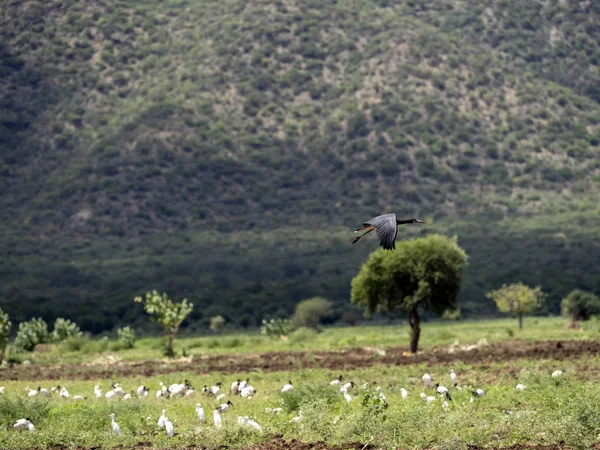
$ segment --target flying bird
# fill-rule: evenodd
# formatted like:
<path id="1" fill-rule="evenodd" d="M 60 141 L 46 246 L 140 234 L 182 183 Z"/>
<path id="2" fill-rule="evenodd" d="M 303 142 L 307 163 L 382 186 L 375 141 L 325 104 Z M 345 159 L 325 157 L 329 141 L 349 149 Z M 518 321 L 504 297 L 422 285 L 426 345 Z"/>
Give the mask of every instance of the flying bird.
<path id="1" fill-rule="evenodd" d="M 395 249 L 395 242 L 397 234 L 397 226 L 401 224 L 414 223 L 425 223 L 417 218 L 401 219 L 397 219 L 395 213 L 391 213 L 378 216 L 363 223 L 363 227 L 355 230 L 355 232 L 364 231 L 362 235 L 355 237 L 352 242 L 354 244 L 367 234 L 374 230 L 375 230 L 380 241 L 380 246 L 387 250 Z"/>

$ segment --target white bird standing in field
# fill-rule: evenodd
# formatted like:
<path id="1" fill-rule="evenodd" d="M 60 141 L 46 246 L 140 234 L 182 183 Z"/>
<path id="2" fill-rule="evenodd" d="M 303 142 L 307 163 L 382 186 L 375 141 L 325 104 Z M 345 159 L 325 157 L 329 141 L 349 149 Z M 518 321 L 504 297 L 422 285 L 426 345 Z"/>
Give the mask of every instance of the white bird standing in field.
<path id="1" fill-rule="evenodd" d="M 38 392 L 38 390 L 35 390 L 28 387 L 26 387 L 25 390 L 28 391 L 27 397 L 28 396 L 30 398 L 37 396 Z"/>
<path id="2" fill-rule="evenodd" d="M 352 400 L 352 396 L 348 393 L 346 389 L 342 388 L 341 388 L 340 392 L 342 393 L 347 403 L 350 403 Z"/>
<path id="3" fill-rule="evenodd" d="M 479 388 L 474 391 L 472 391 L 473 396 L 469 399 L 471 403 L 475 401 L 475 397 L 482 397 L 485 395 L 485 391 L 482 389 Z"/>
<path id="4" fill-rule="evenodd" d="M 60 390 L 60 396 L 63 398 L 68 399 L 70 395 L 66 388 L 63 385 Z"/>
<path id="5" fill-rule="evenodd" d="M 172 422 L 167 418 L 165 418 L 165 430 L 167 434 L 170 438 L 172 438 L 174 433 L 174 428 Z"/>
<path id="6" fill-rule="evenodd" d="M 426 396 L 425 400 L 426 400 L 427 403 L 430 403 L 435 401 L 436 399 L 435 397 L 431 396 Z"/>
<path id="7" fill-rule="evenodd" d="M 99 385 L 97 383 L 94 387 L 94 393 L 96 397 L 97 398 L 103 397 L 102 396 L 103 392 Z"/>
<path id="8" fill-rule="evenodd" d="M 231 386 L 230 391 L 231 395 L 237 395 L 239 390 L 240 379 L 238 379 L 232 383 Z"/>
<path id="9" fill-rule="evenodd" d="M 200 403 L 198 403 L 195 405 L 195 409 L 199 420 L 204 423 L 206 420 L 204 409 L 202 407 Z"/>
<path id="10" fill-rule="evenodd" d="M 526 386 L 522 384 L 517 384 L 516 387 L 517 390 L 522 391 L 526 389 Z"/>
<path id="11" fill-rule="evenodd" d="M 222 419 L 221 417 L 219 408 L 218 408 L 213 411 L 213 420 L 214 424 L 217 429 L 221 429 L 222 425 Z"/>
<path id="12" fill-rule="evenodd" d="M 557 370 L 555 371 L 550 375 L 554 378 L 561 376 L 563 373 L 563 371 L 561 370 Z"/>
<path id="13" fill-rule="evenodd" d="M 249 376 L 246 380 L 240 381 L 239 385 L 238 386 L 238 390 L 240 391 L 245 388 L 245 387 L 249 385 Z"/>
<path id="14" fill-rule="evenodd" d="M 50 396 L 50 392 L 48 391 L 49 390 L 40 386 L 38 386 L 38 390 L 39 394 L 43 396 L 48 397 Z"/>
<path id="15" fill-rule="evenodd" d="M 291 380 L 289 380 L 287 384 L 284 385 L 281 389 L 281 393 L 283 393 L 287 392 L 292 391 L 294 387 Z"/>
<path id="16" fill-rule="evenodd" d="M 246 425 L 251 427 L 255 429 L 260 432 L 262 432 L 262 428 L 256 421 L 249 419 L 248 415 L 243 417 L 239 416 L 238 415 L 237 423 L 241 425 Z"/>
<path id="17" fill-rule="evenodd" d="M 344 390 L 349 391 L 354 387 L 355 387 L 355 383 L 352 381 L 350 381 L 346 383 L 340 388 L 340 391 Z"/>
<path id="18" fill-rule="evenodd" d="M 219 394 L 215 399 L 216 401 L 220 401 L 226 398 L 226 395 L 223 393 Z"/>
<path id="19" fill-rule="evenodd" d="M 455 387 L 457 386 L 457 376 L 454 370 L 455 369 L 451 369 L 450 372 L 450 377 L 452 382 Z"/>
<path id="20" fill-rule="evenodd" d="M 220 410 L 218 411 L 221 413 L 226 413 L 233 405 L 231 401 L 227 401 L 227 403 L 223 403 L 216 408 Z"/>
<path id="21" fill-rule="evenodd" d="M 120 427 L 116 421 L 115 420 L 115 414 L 113 413 L 108 416 L 111 418 L 111 423 L 112 429 L 114 433 L 116 436 L 120 436 Z"/>
<path id="22" fill-rule="evenodd" d="M 424 384 L 425 388 L 431 388 L 432 386 L 432 381 L 431 376 L 427 373 L 426 373 L 422 376 L 422 380 Z"/>
<path id="23" fill-rule="evenodd" d="M 162 413 L 158 420 L 157 425 L 161 430 L 165 425 L 166 417 L 166 409 L 164 409 L 163 408 Z"/>
<path id="24" fill-rule="evenodd" d="M 438 384 L 435 385 L 436 388 L 436 392 L 441 395 L 446 397 L 446 399 L 451 401 L 451 398 L 448 390 L 445 386 L 441 386 Z"/>
<path id="25" fill-rule="evenodd" d="M 5 386 L 1 386 L 0 389 L 0 395 L 4 395 L 5 390 Z"/>
<path id="26" fill-rule="evenodd" d="M 141 396 L 147 397 L 149 392 L 149 389 L 144 385 L 142 385 L 137 388 L 136 393 L 138 397 L 143 397 Z"/>
<path id="27" fill-rule="evenodd" d="M 246 385 L 238 392 L 240 392 L 240 396 L 244 398 L 250 398 L 257 393 L 254 387 L 250 385 Z"/>
<path id="28" fill-rule="evenodd" d="M 401 388 L 401 396 L 403 399 L 407 398 L 408 394 L 407 390 L 405 388 Z"/>
<path id="29" fill-rule="evenodd" d="M 220 388 L 222 384 L 221 382 L 217 382 L 215 385 L 210 388 L 210 395 L 215 396 L 217 396 L 220 392 Z"/>
<path id="30" fill-rule="evenodd" d="M 343 381 L 343 376 L 341 375 L 336 379 L 334 379 L 334 380 L 330 382 L 330 386 L 335 386 L 340 385 Z"/>
<path id="31" fill-rule="evenodd" d="M 35 429 L 34 425 L 31 423 L 30 419 L 26 418 L 22 419 L 19 419 L 15 421 L 13 427 L 17 430 L 22 430 L 27 429 L 30 431 L 34 431 Z"/>

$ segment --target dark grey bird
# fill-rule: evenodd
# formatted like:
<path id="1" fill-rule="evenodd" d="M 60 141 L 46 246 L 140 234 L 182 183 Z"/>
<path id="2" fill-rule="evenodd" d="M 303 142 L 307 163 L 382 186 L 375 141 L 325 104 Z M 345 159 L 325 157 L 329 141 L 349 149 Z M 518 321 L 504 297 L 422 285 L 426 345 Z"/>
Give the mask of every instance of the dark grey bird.
<path id="1" fill-rule="evenodd" d="M 355 237 L 352 242 L 354 244 L 367 234 L 374 230 L 375 230 L 380 241 L 380 246 L 387 250 L 395 249 L 395 242 L 397 234 L 397 226 L 401 224 L 414 223 L 425 223 L 417 218 L 397 219 L 394 213 L 387 214 L 381 215 L 363 223 L 363 227 L 355 230 L 355 232 L 364 231 L 362 235 Z"/>

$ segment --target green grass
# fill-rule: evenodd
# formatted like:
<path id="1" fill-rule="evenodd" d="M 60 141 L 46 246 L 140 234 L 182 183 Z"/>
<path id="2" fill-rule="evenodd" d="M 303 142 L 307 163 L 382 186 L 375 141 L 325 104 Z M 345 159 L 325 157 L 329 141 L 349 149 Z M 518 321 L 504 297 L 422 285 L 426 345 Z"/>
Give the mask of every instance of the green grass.
<path id="1" fill-rule="evenodd" d="M 600 359 L 594 357 L 583 360 L 563 361 L 544 360 L 509 362 L 487 365 L 455 365 L 463 390 L 451 389 L 453 400 L 450 410 L 443 411 L 439 400 L 427 406 L 418 396 L 423 390 L 419 377 L 426 371 L 443 384 L 449 383 L 448 366 L 419 365 L 409 366 L 379 366 L 344 372 L 346 379 L 355 381 L 359 386 L 352 394 L 353 399 L 348 406 L 336 389 L 328 387 L 328 382 L 340 374 L 318 369 L 293 372 L 234 374 L 224 377 L 217 373 L 199 377 L 193 373 L 176 373 L 164 377 L 119 379 L 126 391 L 144 383 L 152 388 L 150 398 L 127 401 L 113 401 L 93 398 L 93 385 L 98 381 L 104 390 L 109 389 L 109 380 L 70 381 L 56 380 L 52 382 L 66 385 L 71 394 L 84 394 L 89 398 L 80 402 L 55 398 L 46 401 L 23 399 L 27 382 L 5 382 L 6 393 L 0 400 L 0 421 L 8 431 L 0 433 L 0 446 L 5 449 L 46 448 L 59 443 L 71 446 L 129 447 L 144 441 L 155 447 L 179 447 L 200 443 L 205 447 L 223 446 L 235 448 L 268 439 L 268 435 L 277 434 L 306 441 L 325 441 L 331 444 L 354 442 L 371 443 L 380 448 L 422 449 L 434 447 L 464 450 L 468 445 L 497 446 L 518 443 L 556 443 L 561 441 L 575 449 L 590 448 L 600 432 L 600 414 L 597 405 L 600 400 L 600 388 L 593 378 L 600 365 Z M 196 387 L 222 380 L 225 384 L 247 375 L 258 392 L 253 399 L 231 398 L 235 406 L 224 417 L 224 428 L 218 432 L 212 425 L 212 409 L 216 403 L 205 397 L 156 400 L 153 395 L 160 380 L 169 383 L 189 379 Z M 373 404 L 363 405 L 359 387 L 364 382 L 374 382 L 382 387 L 390 407 L 377 415 Z M 170 439 L 154 425 L 163 408 L 167 408 L 167 415 L 175 424 L 176 437 Z M 12 420 L 28 415 L 37 427 L 34 433 L 9 431 Z M 254 417 L 265 431 L 259 434 L 236 425 L 237 416 Z M 122 437 L 111 436 L 109 413 L 115 413 L 122 430 Z M 207 413 L 207 424 L 199 424 L 193 408 L 200 401 Z M 469 403 L 471 387 L 482 387 L 487 394 L 473 403 Z M 278 390 L 291 378 L 297 390 L 283 397 Z M 284 410 L 279 416 L 266 413 L 264 408 L 281 406 Z M 557 368 L 565 369 L 565 375 L 558 380 L 551 378 L 550 373 Z M 409 397 L 403 401 L 400 395 L 401 386 L 409 390 Z M 514 386 L 519 382 L 528 386 L 524 392 L 518 392 Z M 298 423 L 288 422 L 300 412 L 304 418 Z M 50 382 L 41 382 L 42 386 L 50 386 Z"/>
<path id="2" fill-rule="evenodd" d="M 517 443 L 556 443 L 561 441 L 575 449 L 589 448 L 600 434 L 600 387 L 594 379 L 600 367 L 600 357 L 560 360 L 519 359 L 493 363 L 423 363 L 393 366 L 380 365 L 338 372 L 319 368 L 265 373 L 259 370 L 225 375 L 216 372 L 202 375 L 187 371 L 149 377 L 138 375 L 114 379 L 5 381 L 5 396 L 0 397 L 0 429 L 0 449 L 47 448 L 60 444 L 69 446 L 131 447 L 142 442 L 157 448 L 174 448 L 197 444 L 208 447 L 238 448 L 279 435 L 304 441 L 325 441 L 331 445 L 355 442 L 370 443 L 379 448 L 421 449 L 435 447 L 442 449 L 466 449 L 468 445 L 499 446 Z M 180 339 L 178 345 L 187 347 L 194 354 L 242 354 L 276 351 L 339 349 L 360 346 L 372 347 L 405 346 L 408 339 L 406 326 L 389 325 L 326 329 L 321 333 L 312 333 L 307 340 L 274 340 L 254 335 L 235 335 L 220 337 L 189 337 Z M 566 318 L 526 318 L 524 330 L 518 330 L 516 319 L 424 323 L 422 335 L 423 349 L 459 342 L 465 344 L 485 339 L 490 343 L 516 338 L 531 341 L 554 339 L 599 339 L 600 323 L 596 320 L 584 323 L 581 330 L 568 330 Z M 235 406 L 224 418 L 224 428 L 218 432 L 212 425 L 212 411 L 216 402 L 199 394 L 192 398 L 156 399 L 155 392 L 161 380 L 167 385 L 189 379 L 196 389 L 222 380 L 226 393 L 232 380 L 249 377 L 258 394 L 253 399 L 231 398 Z M 428 406 L 420 398 L 422 373 L 427 372 L 443 385 L 450 385 L 448 373 L 451 366 L 457 371 L 461 390 L 450 387 L 453 401 L 449 410 L 444 412 L 438 399 Z M 93 397 L 93 386 L 98 382 L 105 392 L 110 389 L 110 381 L 120 382 L 126 393 L 145 383 L 151 390 L 149 398 L 112 401 Z M 30 355 L 34 363 L 58 364 L 76 361 L 89 364 L 98 357 L 98 353 L 81 351 L 64 352 L 65 346 L 57 346 L 50 353 Z M 161 340 L 148 338 L 139 341 L 134 350 L 105 351 L 123 359 L 137 360 L 157 358 Z M 82 401 L 66 400 L 57 397 L 28 399 L 24 388 L 50 387 L 58 384 L 66 386 L 72 396 L 79 394 L 88 397 Z M 382 386 L 390 407 L 382 409 L 370 400 L 363 401 L 360 386 L 366 382 Z M 327 383 L 341 374 L 358 385 L 349 404 Z M 171 440 L 155 425 L 163 407 L 175 425 L 176 436 Z M 36 427 L 35 433 L 13 431 L 10 424 L 20 417 L 30 417 Z M 246 415 L 255 419 L 263 428 L 263 434 L 239 427 L 237 417 Z M 195 402 L 201 402 L 207 414 L 208 424 L 198 424 L 194 410 Z M 108 416 L 115 412 L 123 434 L 118 438 L 112 435 Z M 471 404 L 470 389 L 485 388 L 486 395 Z M 296 390 L 282 396 L 278 390 L 291 378 Z M 283 407 L 281 415 L 268 414 L 264 408 Z M 556 369 L 565 370 L 564 376 L 556 380 L 549 376 Z M 300 411 L 304 418 L 298 423 L 289 423 Z M 400 393 L 402 386 L 409 391 L 409 398 L 402 399 Z M 523 393 L 514 388 L 518 382 L 528 386 Z"/>
<path id="3" fill-rule="evenodd" d="M 317 350 L 333 350 L 356 347 L 408 347 L 410 332 L 408 324 L 347 327 L 329 327 L 318 333 L 301 329 L 292 333 L 287 339 L 269 338 L 257 334 L 241 333 L 220 336 L 200 337 L 181 337 L 176 340 L 176 349 L 180 353 L 184 348 L 187 355 L 207 355 Z M 582 323 L 582 328 L 578 330 L 568 329 L 568 319 L 560 317 L 525 317 L 523 330 L 519 330 L 517 320 L 512 318 L 483 320 L 449 321 L 436 321 L 422 323 L 420 349 L 426 349 L 434 346 L 451 344 L 457 341 L 461 344 L 473 344 L 484 338 L 490 343 L 511 339 L 520 339 L 526 341 L 579 339 L 600 339 L 600 321 L 594 320 Z M 161 358 L 164 341 L 159 337 L 139 339 L 134 349 L 122 350 L 115 342 L 82 338 L 83 344 L 80 350 L 69 350 L 70 345 L 52 345 L 49 352 L 27 354 L 33 363 L 66 362 L 83 362 L 101 354 L 112 354 L 124 360 L 139 360 Z"/>

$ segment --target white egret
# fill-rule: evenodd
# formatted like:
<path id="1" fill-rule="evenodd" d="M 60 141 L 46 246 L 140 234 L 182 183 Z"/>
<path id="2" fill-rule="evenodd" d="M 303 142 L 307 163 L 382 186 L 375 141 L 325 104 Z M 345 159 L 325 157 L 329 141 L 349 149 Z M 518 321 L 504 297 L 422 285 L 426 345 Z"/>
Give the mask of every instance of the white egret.
<path id="1" fill-rule="evenodd" d="M 163 409 L 161 415 L 158 420 L 157 425 L 158 427 L 162 429 L 165 425 L 166 417 L 166 409 Z"/>
<path id="2" fill-rule="evenodd" d="M 217 429 L 220 429 L 222 425 L 222 419 L 221 417 L 219 408 L 218 408 L 213 411 L 213 420 L 214 424 Z"/>
<path id="3" fill-rule="evenodd" d="M 111 423 L 112 429 L 114 433 L 116 436 L 120 436 L 121 430 L 120 432 L 120 427 L 116 421 L 115 420 L 115 414 L 113 413 L 108 416 L 111 418 Z"/>
<path id="4" fill-rule="evenodd" d="M 195 409 L 199 420 L 204 423 L 206 420 L 204 409 L 202 407 L 200 403 L 198 403 L 195 405 Z"/>
<path id="5" fill-rule="evenodd" d="M 165 418 L 165 430 L 167 434 L 169 437 L 173 437 L 174 432 L 174 428 L 172 422 L 167 418 Z"/>
<path id="6" fill-rule="evenodd" d="M 423 382 L 425 387 L 428 388 L 432 387 L 432 380 L 431 376 L 427 373 L 426 373 L 422 376 L 422 380 Z"/>

